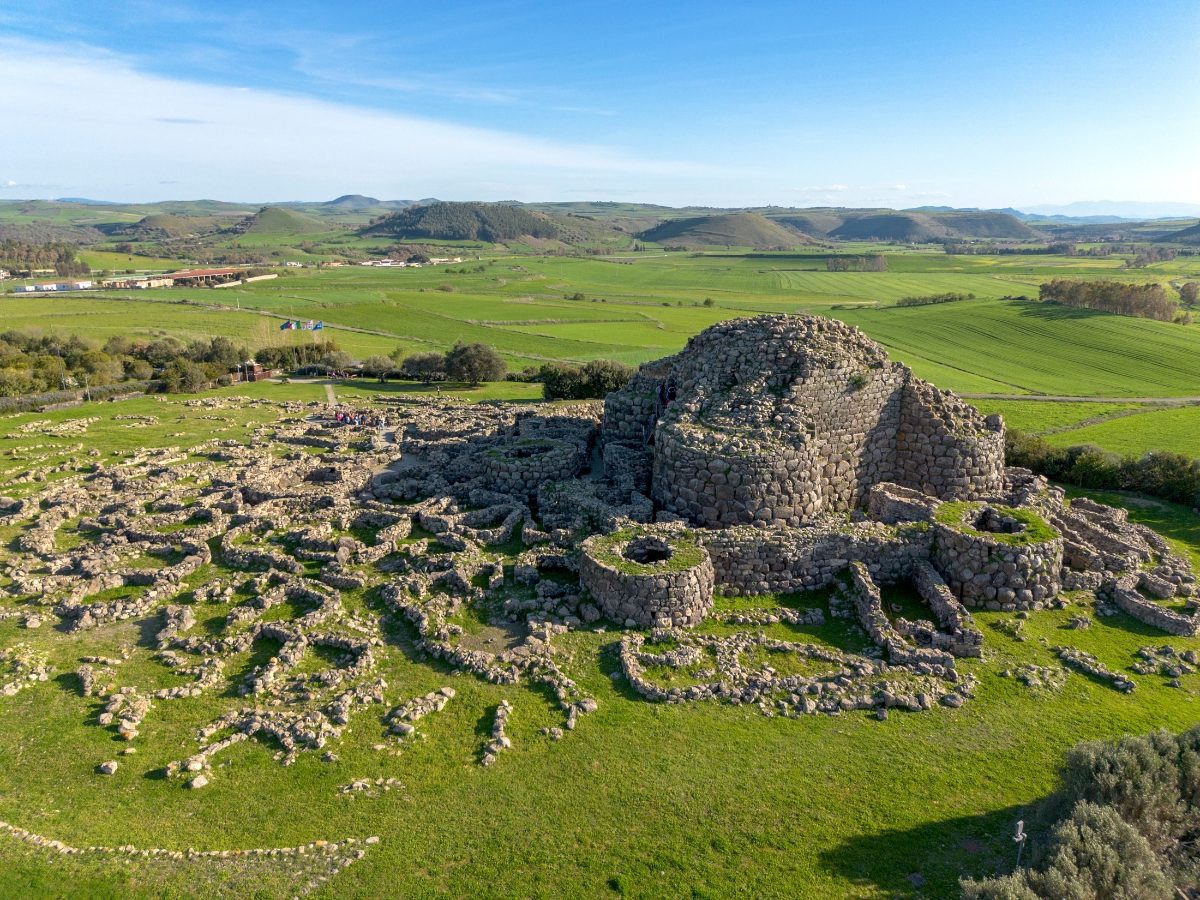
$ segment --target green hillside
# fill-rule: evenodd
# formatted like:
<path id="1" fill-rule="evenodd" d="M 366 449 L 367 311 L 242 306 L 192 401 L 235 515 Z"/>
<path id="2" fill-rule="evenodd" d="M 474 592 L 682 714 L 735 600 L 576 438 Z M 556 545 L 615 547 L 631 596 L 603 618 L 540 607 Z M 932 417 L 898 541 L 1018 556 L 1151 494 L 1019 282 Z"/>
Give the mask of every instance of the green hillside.
<path id="1" fill-rule="evenodd" d="M 224 223 L 228 222 L 227 218 L 208 216 L 197 216 L 168 214 L 151 214 L 133 224 L 120 226 L 112 230 L 112 235 L 130 240 L 153 240 L 174 239 L 197 236 L 215 231 Z"/>
<path id="2" fill-rule="evenodd" d="M 514 240 L 527 236 L 542 239 L 556 239 L 562 234 L 561 226 L 545 214 L 533 212 L 508 204 L 463 202 L 465 203 L 439 203 L 405 209 L 385 217 L 361 230 L 363 235 L 382 235 L 404 238 L 498 242 Z"/>
<path id="3" fill-rule="evenodd" d="M 756 213 L 744 212 L 670 220 L 640 233 L 642 240 L 660 243 L 695 247 L 710 246 L 745 247 L 762 250 L 794 247 L 813 242 L 810 238 Z"/>
<path id="4" fill-rule="evenodd" d="M 1177 231 L 1172 232 L 1162 237 L 1162 241 L 1192 244 L 1200 244 L 1200 221 L 1190 227 Z"/>
<path id="5" fill-rule="evenodd" d="M 859 215 L 848 215 L 842 223 L 828 233 L 829 237 L 845 240 L 884 240 L 917 243 L 933 242 L 949 238 L 994 238 L 1010 240 L 1035 240 L 1040 236 L 1033 229 L 1008 214 L 992 212 L 953 212 L 924 213 L 897 211 L 883 211 Z"/>
<path id="6" fill-rule="evenodd" d="M 289 235 L 320 233 L 330 230 L 327 224 L 299 212 L 278 207 L 267 206 L 234 227 L 233 232 L 245 234 L 266 234 Z"/>

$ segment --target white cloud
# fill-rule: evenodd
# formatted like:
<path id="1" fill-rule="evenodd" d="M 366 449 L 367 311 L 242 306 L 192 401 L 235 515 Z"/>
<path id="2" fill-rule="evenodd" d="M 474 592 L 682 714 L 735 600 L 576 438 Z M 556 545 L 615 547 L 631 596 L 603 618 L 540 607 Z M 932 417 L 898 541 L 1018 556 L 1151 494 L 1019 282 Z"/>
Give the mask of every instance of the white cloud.
<path id="1" fill-rule="evenodd" d="M 897 192 L 903 192 L 907 190 L 907 186 L 901 183 L 893 185 L 891 189 Z"/>
<path id="2" fill-rule="evenodd" d="M 4 84 L 6 119 L 21 124 L 9 133 L 4 161 L 38 181 L 69 181 L 95 197 L 152 199 L 158 182 L 180 180 L 179 195 L 248 199 L 320 198 L 355 189 L 387 197 L 424 196 L 530 199 L 552 195 L 568 184 L 604 186 L 617 176 L 641 183 L 638 189 L 730 173 L 717 167 L 642 158 L 613 148 L 556 141 L 249 88 L 199 84 L 140 72 L 118 56 L 83 45 L 55 45 L 0 38 L 0 83 Z M 483 181 L 498 186 L 493 197 L 478 195 Z M 140 185 L 135 198 L 122 185 Z"/>

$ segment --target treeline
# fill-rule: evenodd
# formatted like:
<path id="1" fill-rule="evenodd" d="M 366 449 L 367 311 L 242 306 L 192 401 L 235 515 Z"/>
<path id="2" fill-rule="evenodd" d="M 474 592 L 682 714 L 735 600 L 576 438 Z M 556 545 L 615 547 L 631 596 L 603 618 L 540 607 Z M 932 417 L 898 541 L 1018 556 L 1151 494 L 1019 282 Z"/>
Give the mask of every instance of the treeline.
<path id="1" fill-rule="evenodd" d="M 43 269 L 53 269 L 56 274 L 62 276 L 75 276 L 88 274 L 90 270 L 88 266 L 77 258 L 77 245 L 59 242 L 32 243 L 10 239 L 6 239 L 0 243 L 0 267 L 15 272 Z"/>
<path id="2" fill-rule="evenodd" d="M 257 351 L 253 358 L 265 368 L 270 370 L 293 371 L 318 364 L 335 353 L 340 352 L 339 347 L 332 339 L 312 344 L 297 344 L 264 348 Z"/>
<path id="3" fill-rule="evenodd" d="M 851 257 L 839 256 L 826 257 L 826 265 L 827 271 L 834 272 L 859 271 L 866 272 L 883 272 L 888 270 L 886 257 L 880 254 Z"/>
<path id="4" fill-rule="evenodd" d="M 1139 248 L 1133 258 L 1125 262 L 1124 268 L 1143 268 L 1158 262 L 1174 260 L 1179 255 L 1177 249 L 1148 246 L 1150 247 Z"/>
<path id="5" fill-rule="evenodd" d="M 899 307 L 908 307 L 930 305 L 975 299 L 975 295 L 971 293 L 961 293 L 948 292 L 938 294 L 919 296 L 911 296 L 900 298 L 895 305 Z"/>
<path id="6" fill-rule="evenodd" d="M 1191 898 L 1200 879 L 1200 845 L 1197 841 L 1197 824 L 1200 820 L 1200 726 L 1177 736 L 1163 730 L 1143 736 L 1126 736 L 1113 743 L 1096 741 L 1079 744 L 1067 754 L 1059 789 L 1039 804 L 1030 817 L 1030 847 L 1025 866 L 1006 876 L 962 883 L 963 895 L 968 900 L 1059 900 L 1063 898 L 1106 898 L 1110 900 L 1140 900 L 1144 898 Z"/>
<path id="7" fill-rule="evenodd" d="M 43 222 L 0 223 L 0 241 L 11 241 L 32 244 L 63 243 L 75 245 L 88 245 L 102 242 L 108 239 L 104 233 L 92 226 L 71 226 L 55 225 Z"/>
<path id="8" fill-rule="evenodd" d="M 130 382 L 160 381 L 166 391 L 195 391 L 229 376 L 247 357 L 247 349 L 223 337 L 185 343 L 174 338 L 162 338 L 149 341 L 113 336 L 101 346 L 78 336 L 33 336 L 14 331 L 0 333 L 0 397 L 14 397 L 58 391 L 99 388 Z"/>
<path id="9" fill-rule="evenodd" d="M 401 376 L 427 384 L 443 381 L 466 382 L 474 386 L 486 382 L 503 380 L 507 374 L 507 365 L 502 357 L 493 347 L 479 343 L 465 344 L 460 342 L 448 352 L 426 351 L 405 355 L 398 348 L 389 359 L 398 366 Z M 371 357 L 363 362 L 363 370 L 382 379 L 388 374 L 380 370 L 390 357 Z"/>
<path id="10" fill-rule="evenodd" d="M 1079 252 L 1075 242 L 1061 241 L 1039 246 L 1010 246 L 961 242 L 943 242 L 944 253 L 952 255 L 1053 255 L 1076 256 Z"/>
<path id="11" fill-rule="evenodd" d="M 577 400 L 601 398 L 625 386 L 634 372 L 633 367 L 611 360 L 594 360 L 578 366 L 562 363 L 546 363 L 536 368 L 530 367 L 519 373 L 509 373 L 503 357 L 492 347 L 481 344 L 460 344 L 446 352 L 428 351 L 406 354 L 398 348 L 390 357 L 376 356 L 363 360 L 362 371 L 381 380 L 396 371 L 404 378 L 429 384 L 446 381 L 465 382 L 476 385 L 486 381 L 510 380 L 543 384 L 543 397 L 548 400 Z"/>
<path id="12" fill-rule="evenodd" d="M 1153 451 L 1138 457 L 1113 453 L 1092 445 L 1080 445 L 1063 448 L 1051 446 L 1045 439 L 1015 431 L 1008 431 L 1006 445 L 1006 461 L 1008 465 L 1027 468 L 1052 480 L 1082 488 L 1134 491 L 1191 507 L 1200 507 L 1200 461 L 1181 454 L 1164 451 Z"/>
<path id="13" fill-rule="evenodd" d="M 1140 317 L 1169 322 L 1174 320 L 1178 305 L 1160 284 L 1130 284 L 1113 281 L 1074 281 L 1055 279 L 1039 286 L 1039 299 L 1044 302 L 1053 302 L 1073 307 L 1097 310 L 1122 315 Z"/>

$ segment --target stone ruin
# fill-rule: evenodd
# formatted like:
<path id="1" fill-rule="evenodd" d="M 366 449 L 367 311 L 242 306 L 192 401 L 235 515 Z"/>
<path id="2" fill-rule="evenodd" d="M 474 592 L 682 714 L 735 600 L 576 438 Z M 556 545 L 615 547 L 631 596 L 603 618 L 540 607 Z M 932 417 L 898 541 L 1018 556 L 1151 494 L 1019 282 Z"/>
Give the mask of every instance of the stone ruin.
<path id="1" fill-rule="evenodd" d="M 999 416 L 983 417 L 953 396 L 915 377 L 907 367 L 889 360 L 882 347 L 841 322 L 815 317 L 763 316 L 716 325 L 691 340 L 680 354 L 643 366 L 629 385 L 606 399 L 602 438 L 606 455 L 624 455 L 617 447 L 637 449 L 652 445 L 650 481 L 652 498 L 664 509 L 707 527 L 747 524 L 800 527 L 827 515 L 861 507 L 871 486 L 888 481 L 942 500 L 972 499 L 1001 492 L 1004 482 L 1004 432 Z"/>
<path id="2" fill-rule="evenodd" d="M 174 699 L 220 693 L 243 700 L 196 730 L 196 752 L 166 764 L 166 774 L 198 789 L 210 782 L 216 756 L 256 735 L 274 740 L 282 763 L 337 740 L 353 716 L 377 710 L 383 751 L 396 754 L 455 693 L 399 697 L 377 670 L 390 645 L 386 620 L 406 622 L 413 652 L 499 685 L 532 684 L 556 703 L 564 726 L 542 729 L 555 740 L 598 705 L 568 674 L 559 636 L 574 629 L 619 630 L 620 674 L 647 700 L 752 703 L 773 716 L 958 706 L 971 697 L 976 679 L 958 663 L 985 653 L 972 609 L 1026 613 L 1095 597 L 1097 615 L 1121 611 L 1172 635 L 1196 634 L 1195 577 L 1163 539 L 1114 508 L 1065 496 L 1039 476 L 1003 466 L 1003 424 L 917 378 L 854 328 L 816 317 L 764 316 L 714 325 L 675 356 L 644 365 L 625 388 L 599 402 L 531 407 L 412 398 L 386 401 L 378 431 L 337 424 L 323 405 L 206 399 L 188 404 L 272 406 L 279 420 L 257 427 L 247 444 L 216 439 L 187 450 L 134 451 L 107 463 L 82 454 L 47 480 L 35 469 L 15 480 L 29 489 L 0 501 L 0 524 L 19 527 L 0 618 L 77 633 L 127 620 L 156 618 L 153 654 L 175 679 L 152 692 L 126 682 L 122 658 L 80 657 L 79 690 L 120 738 L 133 742 Z M 43 656 L 19 644 L 0 650 L 0 696 L 50 678 Z M 504 701 L 480 759 L 497 765 L 521 734 L 521 708 Z M 853 650 L 795 638 L 834 619 L 858 630 L 865 647 Z M 884 597 L 896 585 L 908 587 L 927 613 L 907 620 Z M 228 661 L 256 646 L 276 647 L 266 661 L 239 675 Z M 799 605 L 720 604 L 716 598 L 797 594 Z M 1099 678 L 1094 663 L 1068 651 L 1062 661 Z M 783 658 L 802 660 L 804 674 L 784 674 Z M 65 528 L 85 538 L 65 548 L 58 540 Z M 211 565 L 219 575 L 197 585 L 195 574 Z M 326 664 L 315 671 L 302 662 L 315 652 Z M 793 625 L 789 639 L 764 628 Z"/>

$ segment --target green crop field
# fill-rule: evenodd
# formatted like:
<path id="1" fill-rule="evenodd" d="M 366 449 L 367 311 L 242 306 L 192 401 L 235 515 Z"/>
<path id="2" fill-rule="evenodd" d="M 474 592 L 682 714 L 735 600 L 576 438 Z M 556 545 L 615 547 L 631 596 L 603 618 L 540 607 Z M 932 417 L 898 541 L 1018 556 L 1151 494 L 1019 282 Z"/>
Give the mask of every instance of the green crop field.
<path id="1" fill-rule="evenodd" d="M 336 763 L 307 752 L 286 768 L 273 759 L 274 745 L 252 740 L 224 754 L 219 776 L 204 791 L 189 791 L 155 773 L 194 741 L 194 730 L 229 702 L 217 696 L 159 703 L 117 775 L 104 779 L 91 768 L 123 746 L 109 730 L 88 726 L 98 706 L 78 694 L 72 673 L 83 655 L 116 656 L 126 644 L 134 654 L 120 669 L 121 683 L 168 685 L 176 682 L 150 655 L 159 615 L 66 635 L 0 620 L 0 647 L 20 643 L 48 652 L 56 677 L 0 701 L 0 819 L 75 846 L 122 845 L 218 850 L 378 836 L 362 858 L 319 889 L 322 896 L 647 896 L 953 897 L 959 876 L 989 874 L 1012 862 L 1011 830 L 1026 805 L 1051 790 L 1063 751 L 1080 739 L 1191 726 L 1200 708 L 1200 675 L 1184 675 L 1181 689 L 1159 676 L 1135 676 L 1137 692 L 1126 695 L 1074 672 L 1059 691 L 1033 690 L 999 674 L 1023 664 L 1056 665 L 1048 644 L 1070 642 L 1125 673 L 1138 648 L 1163 637 L 1123 616 L 1099 619 L 1087 631 L 1068 630 L 1069 609 L 1032 614 L 1018 642 L 999 626 L 1006 614 L 977 612 L 990 655 L 960 666 L 981 679 L 976 698 L 960 709 L 893 715 L 884 723 L 862 714 L 768 718 L 751 706 L 648 704 L 616 679 L 615 635 L 584 630 L 562 638 L 566 670 L 601 706 L 560 742 L 539 733 L 559 718 L 544 692 L 458 676 L 418 654 L 406 625 L 390 630 L 378 672 L 408 697 L 452 683 L 458 696 L 401 755 L 379 753 L 379 715 L 363 711 L 334 745 Z M 42 467 L 70 461 L 81 439 L 107 462 L 118 452 L 153 446 L 190 446 L 206 439 L 245 440 L 251 426 L 280 414 L 274 407 L 205 408 L 180 395 L 5 417 L 0 476 L 11 483 L 37 459 Z M 221 892 L 242 896 L 289 896 L 303 890 L 303 876 L 283 858 L 257 862 L 63 855 L 0 835 L 0 892 L 5 896 L 158 896 Z M 1128 506 L 1132 517 L 1158 528 L 1200 564 L 1200 518 L 1180 507 L 1109 493 L 1099 499 Z M 475 763 L 493 706 L 510 699 L 512 749 L 491 769 Z M 208 395 L 323 402 L 324 384 L 252 385 Z M 803 627 L 780 624 L 763 627 L 772 636 L 848 648 L 854 643 L 843 626 Z M 815 596 L 720 599 L 717 608 L 825 604 Z M 377 796 L 337 794 L 348 778 L 394 778 L 399 785 Z M 406 388 L 365 384 L 337 385 L 338 397 L 351 402 Z M 505 385 L 463 395 L 471 399 L 527 396 L 530 385 Z M 83 438 L 49 430 L 85 416 L 98 416 Z M 11 556 L 20 527 L 0 528 L 1 556 Z M 369 613 L 373 601 L 348 590 L 345 603 Z M 228 573 L 212 564 L 191 579 L 198 583 Z M 1200 650 L 1200 638 L 1171 638 L 1174 647 Z M 38 483 L 13 485 L 19 496 L 36 494 Z M 152 425 L 130 428 L 135 416 L 154 416 Z M 710 622 L 704 629 L 725 634 L 734 627 Z M 1072 416 L 1113 410 L 1089 405 Z"/>
<path id="2" fill-rule="evenodd" d="M 549 359 L 581 360 L 607 357 L 635 364 L 674 352 L 693 334 L 720 320 L 763 312 L 811 312 L 834 316 L 859 326 L 917 372 L 942 387 L 974 393 L 1131 397 L 1200 396 L 1200 326 L 1180 326 L 998 297 L 1036 294 L 1036 284 L 1046 277 L 1046 264 L 925 254 L 898 254 L 889 273 L 826 272 L 820 259 L 802 254 L 713 255 L 707 256 L 634 254 L 618 259 L 504 257 L 416 270 L 341 269 L 285 272 L 279 279 L 226 290 L 165 290 L 145 292 L 138 299 L 188 299 L 196 303 L 256 309 L 282 316 L 324 319 L 332 334 L 357 353 L 365 337 L 344 329 L 363 329 L 394 345 L 447 347 L 460 340 L 492 343 L 517 367 Z M 980 299 L 925 307 L 891 308 L 898 298 L 946 292 L 974 294 Z M 154 324 L 170 329 L 170 316 L 159 316 Z M 946 272 L 948 260 L 962 271 Z M 244 319 L 235 333 L 247 335 Z M 68 314 L 58 327 L 70 327 Z"/>
<path id="3" fill-rule="evenodd" d="M 1115 452 L 1137 455 L 1151 449 L 1171 451 L 1200 459 L 1200 405 L 1165 409 L 1152 409 L 1133 415 L 1125 416 L 1050 435 L 1049 440 L 1055 445 L 1093 444 Z"/>

